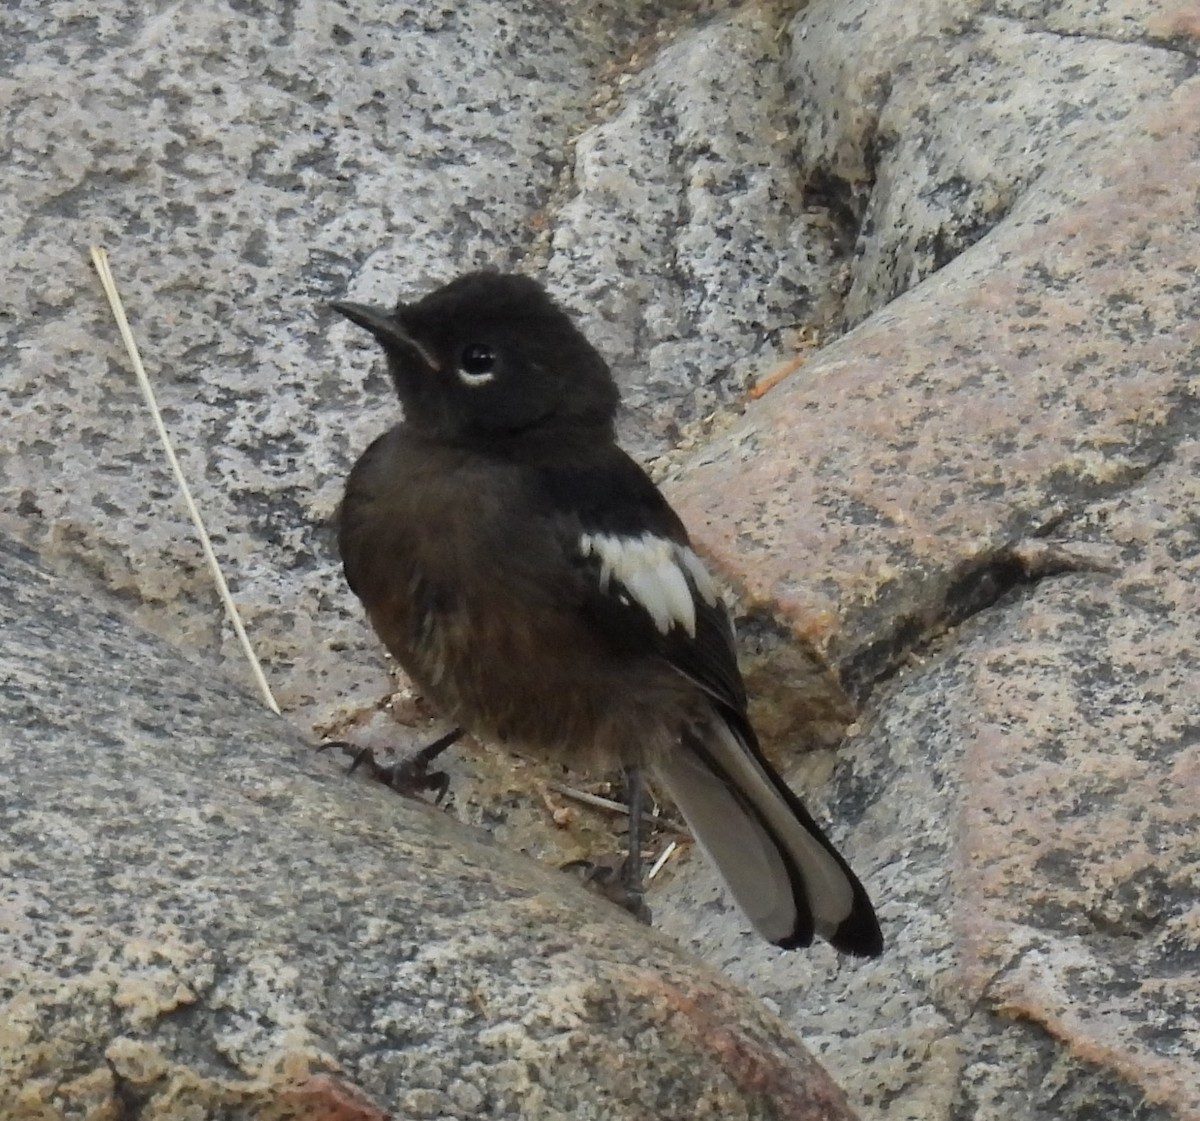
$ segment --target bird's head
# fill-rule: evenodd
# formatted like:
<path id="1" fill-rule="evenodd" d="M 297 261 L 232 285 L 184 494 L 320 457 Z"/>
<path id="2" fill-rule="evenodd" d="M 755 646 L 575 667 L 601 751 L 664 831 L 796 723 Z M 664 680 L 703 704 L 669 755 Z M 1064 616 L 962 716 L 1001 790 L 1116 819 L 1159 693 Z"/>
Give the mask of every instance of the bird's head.
<path id="1" fill-rule="evenodd" d="M 620 396 L 606 363 L 569 318 L 538 283 L 526 276 L 478 271 L 462 276 L 411 304 L 400 303 L 393 312 L 357 303 L 335 302 L 333 308 L 374 335 L 387 354 L 389 369 L 409 423 L 442 438 L 500 439 L 534 431 L 565 429 L 610 433 Z"/>

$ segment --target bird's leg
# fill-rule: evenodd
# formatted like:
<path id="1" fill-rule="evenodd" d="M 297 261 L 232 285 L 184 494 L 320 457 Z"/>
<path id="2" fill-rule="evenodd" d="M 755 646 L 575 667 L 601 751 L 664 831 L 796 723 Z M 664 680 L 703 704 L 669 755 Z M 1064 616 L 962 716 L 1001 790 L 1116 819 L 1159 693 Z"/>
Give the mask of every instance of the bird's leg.
<path id="1" fill-rule="evenodd" d="M 648 924 L 650 920 L 650 911 L 644 900 L 644 886 L 642 852 L 642 837 L 644 794 L 644 786 L 641 767 L 631 766 L 624 769 L 624 774 L 628 812 L 628 853 L 622 872 L 622 878 L 626 899 L 625 906 L 636 918 Z"/>
<path id="2" fill-rule="evenodd" d="M 428 745 L 409 758 L 398 762 L 388 769 L 391 773 L 387 783 L 402 793 L 415 793 L 423 791 L 436 791 L 435 805 L 440 805 L 449 789 L 449 775 L 444 771 L 429 771 L 429 764 L 449 747 L 465 735 L 465 728 L 456 727 Z"/>
<path id="3" fill-rule="evenodd" d="M 355 754 L 348 773 L 352 773 L 360 766 L 366 764 L 372 777 L 402 794 L 417 796 L 428 791 L 436 791 L 435 804 L 440 804 L 449 789 L 449 776 L 443 771 L 429 771 L 429 766 L 435 758 L 465 734 L 464 728 L 456 727 L 414 754 L 389 766 L 378 764 L 371 748 L 357 748 L 343 741 L 335 741 L 321 745 L 321 749 L 333 746 L 354 750 Z"/>
<path id="4" fill-rule="evenodd" d="M 628 767 L 624 772 L 627 806 L 629 818 L 627 851 L 622 861 L 617 854 L 608 854 L 604 857 L 572 860 L 560 866 L 561 870 L 577 876 L 585 886 L 619 906 L 647 925 L 651 923 L 651 912 L 644 900 L 641 851 L 642 810 L 644 798 L 640 767 Z"/>

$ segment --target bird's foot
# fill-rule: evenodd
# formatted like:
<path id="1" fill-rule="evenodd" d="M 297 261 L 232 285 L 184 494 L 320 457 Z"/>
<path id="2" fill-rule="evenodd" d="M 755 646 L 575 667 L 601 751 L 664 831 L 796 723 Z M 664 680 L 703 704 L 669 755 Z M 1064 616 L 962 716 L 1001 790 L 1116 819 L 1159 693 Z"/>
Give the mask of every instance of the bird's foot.
<path id="1" fill-rule="evenodd" d="M 405 796 L 419 798 L 429 792 L 435 792 L 434 805 L 440 805 L 448 792 L 450 783 L 449 776 L 445 771 L 430 771 L 429 765 L 438 755 L 464 734 L 462 729 L 457 728 L 410 756 L 388 765 L 381 764 L 370 747 L 360 747 L 346 741 L 330 741 L 319 745 L 318 750 L 336 747 L 353 756 L 348 774 L 365 765 L 371 777 Z"/>
<path id="2" fill-rule="evenodd" d="M 614 854 L 608 857 L 573 860 L 560 866 L 560 870 L 577 876 L 585 887 L 624 909 L 639 921 L 647 925 L 651 924 L 651 911 L 644 898 L 644 888 L 640 880 L 635 885 L 630 879 L 628 858 L 623 859 L 618 855 Z"/>
<path id="3" fill-rule="evenodd" d="M 449 790 L 449 775 L 444 771 L 429 771 L 429 760 L 423 757 L 423 752 L 387 765 L 377 762 L 372 748 L 359 748 L 347 773 L 352 773 L 361 766 L 366 766 L 369 775 L 402 795 L 418 798 L 429 792 L 435 792 L 434 805 L 440 805 Z"/>
<path id="4" fill-rule="evenodd" d="M 623 908 L 645 925 L 651 924 L 651 911 L 645 900 L 642 851 L 642 835 L 645 794 L 640 767 L 625 767 L 624 774 L 629 825 L 627 854 L 624 859 L 576 860 L 563 865 L 562 869 L 576 873 L 585 885 Z"/>

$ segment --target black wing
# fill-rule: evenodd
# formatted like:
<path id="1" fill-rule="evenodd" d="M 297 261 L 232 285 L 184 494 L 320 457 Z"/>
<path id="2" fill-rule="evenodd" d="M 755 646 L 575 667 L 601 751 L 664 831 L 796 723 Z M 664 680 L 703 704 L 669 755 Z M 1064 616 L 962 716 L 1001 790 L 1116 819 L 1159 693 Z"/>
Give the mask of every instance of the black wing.
<path id="1" fill-rule="evenodd" d="M 614 648 L 630 653 L 656 653 L 705 691 L 739 723 L 745 723 L 746 693 L 737 664 L 734 633 L 729 614 L 702 561 L 691 548 L 685 527 L 646 473 L 618 447 L 610 446 L 576 462 L 547 464 L 536 469 L 536 490 L 558 531 L 564 550 L 576 568 L 585 574 L 582 608 L 590 623 Z"/>

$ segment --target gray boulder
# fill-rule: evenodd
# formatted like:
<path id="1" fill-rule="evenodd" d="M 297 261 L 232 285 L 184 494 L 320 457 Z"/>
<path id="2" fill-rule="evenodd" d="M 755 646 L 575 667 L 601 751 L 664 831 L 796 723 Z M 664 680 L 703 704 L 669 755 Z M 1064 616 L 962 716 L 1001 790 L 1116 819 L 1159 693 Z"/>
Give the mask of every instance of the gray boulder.
<path id="1" fill-rule="evenodd" d="M 326 527 L 350 461 L 395 414 L 373 349 L 320 309 L 331 296 L 393 300 L 485 262 L 542 274 L 614 360 L 630 406 L 623 425 L 740 599 L 744 654 L 758 727 L 880 901 L 890 952 L 881 962 L 850 968 L 826 950 L 784 956 L 753 941 L 701 862 L 674 860 L 651 890 L 663 927 L 759 994 L 805 1036 L 866 1118 L 1196 1117 L 1196 814 L 1184 795 L 1196 775 L 1195 466 L 1200 160 L 1197 24 L 1191 8 L 1140 1 L 829 0 L 711 12 L 712 5 L 398 5 L 176 6 L 154 15 L 59 0 L 6 12 L 3 117 L 11 158 L 0 167 L 0 240 L 10 272 L 0 313 L 0 527 L 64 570 L 83 598 L 115 596 L 135 619 L 237 682 L 247 678 L 157 452 L 85 254 L 88 242 L 106 242 L 191 477 L 278 697 L 294 723 L 380 746 L 419 743 L 441 730 L 389 671 L 341 578 Z M 469 745 L 452 756 L 455 812 L 524 850 L 563 860 L 612 843 L 607 823 L 556 829 L 538 796 L 550 771 Z M 314 767 L 340 801 L 341 773 L 298 752 L 273 779 Z"/>
<path id="2" fill-rule="evenodd" d="M 86 588 L 48 575 L 0 541 L 0 834 L 4 875 L 0 883 L 0 1113 L 7 1121 L 120 1115 L 183 1118 L 629 1118 L 852 1118 L 844 1097 L 775 1015 L 560 873 L 497 849 L 441 812 L 348 776 L 252 699 L 94 601 Z"/>
<path id="3" fill-rule="evenodd" d="M 1098 11 L 1050 31 L 1042 17 L 969 19 L 953 36 L 934 8 L 906 5 L 810 8 L 794 24 L 793 59 L 800 75 L 842 75 L 842 93 L 813 128 L 833 167 L 867 169 L 887 106 L 909 98 L 912 135 L 884 148 L 868 192 L 846 316 L 852 320 L 938 263 L 916 250 L 922 228 L 967 249 L 812 358 L 678 469 L 671 494 L 749 606 L 769 613 L 837 673 L 823 680 L 828 713 L 847 700 L 858 713 L 839 752 L 814 754 L 792 777 L 826 793 L 837 836 L 878 897 L 892 952 L 875 969 L 855 973 L 831 1001 L 829 983 L 846 978 L 832 957 L 803 977 L 732 930 L 703 868 L 681 870 L 661 921 L 797 1023 L 867 1117 L 1192 1117 L 1200 1115 L 1196 973 L 1200 817 L 1189 793 L 1199 764 L 1200 646 L 1197 642 L 1197 419 L 1200 97 L 1186 36 L 1168 45 L 1158 14 L 1131 4 L 1120 36 Z M 1029 53 L 990 52 L 989 98 L 975 98 L 984 53 L 943 70 L 936 118 L 910 107 L 931 51 L 947 59 L 997 36 L 1030 45 Z M 1007 175 L 1009 199 L 980 229 L 970 209 L 990 196 L 979 178 L 960 204 L 937 190 L 937 168 L 974 166 L 996 183 Z M 1058 122 L 1025 131 L 1026 156 L 1013 163 L 1012 134 L 983 127 L 1008 97 Z M 1079 105 L 1054 108 L 1063 88 L 1034 66 L 1078 49 Z M 786 725 L 790 679 L 767 660 L 759 686 Z M 909 217 L 869 229 L 869 215 L 889 213 L 898 190 Z M 808 725 L 808 698 L 793 707 L 792 724 Z M 1124 92 L 1097 104 L 1094 83 Z M 945 164 L 948 129 L 959 136 Z"/>

